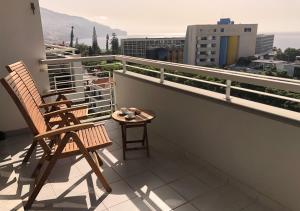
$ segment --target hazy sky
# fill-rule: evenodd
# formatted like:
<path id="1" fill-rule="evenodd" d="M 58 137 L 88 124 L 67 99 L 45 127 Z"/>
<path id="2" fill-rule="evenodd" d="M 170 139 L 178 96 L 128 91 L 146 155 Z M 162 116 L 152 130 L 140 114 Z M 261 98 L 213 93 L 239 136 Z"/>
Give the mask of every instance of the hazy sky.
<path id="1" fill-rule="evenodd" d="M 143 0 L 57 0 L 40 0 L 40 6 L 55 11 L 71 15 L 81 16 L 112 27 L 126 30 L 131 35 L 144 34 L 184 34 L 187 25 L 196 24 L 214 24 L 220 17 L 229 17 L 237 23 L 255 23 L 259 24 L 259 32 L 300 32 L 300 0 L 204 0 L 151 0 L 147 1 Z"/>

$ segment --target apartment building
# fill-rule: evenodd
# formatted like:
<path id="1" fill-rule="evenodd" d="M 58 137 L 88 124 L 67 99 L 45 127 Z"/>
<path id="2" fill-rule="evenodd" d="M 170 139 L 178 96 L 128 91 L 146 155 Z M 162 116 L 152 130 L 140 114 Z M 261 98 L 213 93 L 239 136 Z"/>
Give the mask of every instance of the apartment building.
<path id="1" fill-rule="evenodd" d="M 272 52 L 273 47 L 274 43 L 274 35 L 272 34 L 258 34 L 256 40 L 256 47 L 255 54 L 259 56 L 267 55 L 268 53 Z"/>
<path id="2" fill-rule="evenodd" d="M 207 25 L 191 25 L 187 27 L 185 47 L 184 50 L 184 63 L 193 65 L 204 66 L 210 65 L 215 66 L 224 66 L 233 64 L 241 57 L 246 57 L 255 55 L 256 40 L 257 30 L 257 24 L 236 24 L 228 18 L 224 19 L 220 19 L 217 24 Z"/>
<path id="3" fill-rule="evenodd" d="M 174 37 L 170 38 L 129 38 L 121 40 L 121 53 L 124 55 L 151 59 L 168 61 L 172 62 L 181 63 L 183 62 L 183 51 L 184 47 L 185 39 L 184 37 Z"/>

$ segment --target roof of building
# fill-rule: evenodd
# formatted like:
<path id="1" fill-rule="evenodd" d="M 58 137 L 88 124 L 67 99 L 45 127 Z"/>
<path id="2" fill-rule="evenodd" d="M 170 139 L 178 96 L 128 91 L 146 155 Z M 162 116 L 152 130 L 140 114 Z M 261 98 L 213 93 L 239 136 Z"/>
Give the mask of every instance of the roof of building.
<path id="1" fill-rule="evenodd" d="M 288 62 L 281 60 L 273 60 L 261 59 L 257 59 L 259 60 L 254 60 L 251 62 L 258 63 L 273 64 L 283 64 Z"/>

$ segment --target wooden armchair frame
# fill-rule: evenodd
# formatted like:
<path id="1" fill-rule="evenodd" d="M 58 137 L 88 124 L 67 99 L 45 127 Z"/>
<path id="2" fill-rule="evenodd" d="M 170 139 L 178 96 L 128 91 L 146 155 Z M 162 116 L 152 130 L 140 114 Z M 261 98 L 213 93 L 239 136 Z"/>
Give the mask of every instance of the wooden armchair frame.
<path id="1" fill-rule="evenodd" d="M 24 84 L 19 75 L 15 72 L 11 72 L 7 77 L 1 79 L 1 82 L 13 99 L 34 135 L 33 142 L 29 150 L 31 154 L 35 146 L 38 144 L 42 147 L 44 153 L 33 173 L 35 180 L 34 188 L 24 208 L 29 210 L 56 163 L 58 159 L 75 155 L 82 154 L 87 161 L 107 192 L 111 192 L 111 189 L 101 172 L 100 167 L 103 163 L 96 150 L 103 148 L 112 144 L 108 136 L 103 124 L 95 125 L 91 123 L 87 124 L 77 124 L 52 130 L 47 123 L 46 119 L 52 115 L 63 115 L 71 116 L 77 121 L 74 115 L 70 112 L 71 108 L 46 114 L 46 117 L 42 114 L 33 97 Z M 47 165 L 44 171 L 40 171 L 42 165 Z M 27 158 L 29 153 L 28 151 L 26 156 Z M 50 143 L 46 141 L 50 139 Z"/>
<path id="2" fill-rule="evenodd" d="M 34 100 L 39 107 L 45 110 L 45 114 L 52 111 L 59 110 L 62 108 L 70 108 L 72 105 L 72 101 L 68 100 L 65 95 L 66 94 L 73 93 L 76 91 L 74 90 L 70 90 L 56 91 L 48 93 L 42 96 L 39 92 L 31 74 L 23 61 L 20 61 L 6 66 L 6 68 L 10 73 L 12 72 L 16 72 L 20 77 L 23 81 L 25 85 L 28 89 L 32 96 L 33 96 Z M 72 111 L 76 118 L 80 120 L 85 119 L 87 116 L 87 111 L 88 111 L 87 107 L 83 108 L 82 106 L 81 109 L 76 109 Z M 46 103 L 45 99 L 46 99 L 53 96 L 57 96 L 55 102 Z M 57 118 L 53 118 L 53 120 L 48 120 L 53 123 L 50 124 L 54 125 L 59 124 L 59 119 Z"/>

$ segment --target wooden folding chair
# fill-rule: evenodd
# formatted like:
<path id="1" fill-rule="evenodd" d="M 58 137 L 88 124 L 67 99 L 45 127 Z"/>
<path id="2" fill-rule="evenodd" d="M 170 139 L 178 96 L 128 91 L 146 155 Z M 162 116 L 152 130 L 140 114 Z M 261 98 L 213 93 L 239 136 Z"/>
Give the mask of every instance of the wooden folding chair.
<path id="1" fill-rule="evenodd" d="M 40 108 L 45 110 L 45 113 L 71 107 L 72 103 L 72 101 L 68 100 L 65 95 L 66 94 L 74 92 L 74 90 L 55 91 L 41 96 L 34 81 L 31 75 L 23 61 L 19 61 L 19 62 L 14 63 L 7 66 L 6 67 L 9 73 L 15 71 L 21 78 L 31 94 L 33 96 L 34 100 L 39 107 Z M 73 113 L 76 118 L 76 119 L 81 120 L 86 118 L 87 116 L 88 110 L 87 106 L 83 106 L 85 107 L 80 107 L 76 109 L 72 109 L 71 113 Z M 49 121 L 51 125 L 52 126 L 60 124 L 62 120 L 60 116 L 53 116 Z M 46 99 L 53 96 L 57 96 L 55 102 L 46 103 L 45 99 Z"/>
<path id="2" fill-rule="evenodd" d="M 43 157 L 39 160 L 39 165 L 47 165 L 44 171 L 40 171 L 39 176 L 36 177 L 34 189 L 30 195 L 28 201 L 24 207 L 28 210 L 36 198 L 58 159 L 81 154 L 83 155 L 100 181 L 107 192 L 111 192 L 111 189 L 100 171 L 100 167 L 103 163 L 100 157 L 97 153 L 96 150 L 103 148 L 112 144 L 108 136 L 103 124 L 95 125 L 93 123 L 79 124 L 56 129 L 51 129 L 48 125 L 46 119 L 39 109 L 31 94 L 28 90 L 19 76 L 16 72 L 12 72 L 6 77 L 0 80 L 1 82 L 15 102 L 31 130 L 34 136 L 33 143 L 32 145 L 40 145 L 44 151 Z M 55 112 L 64 112 L 63 110 Z"/>

